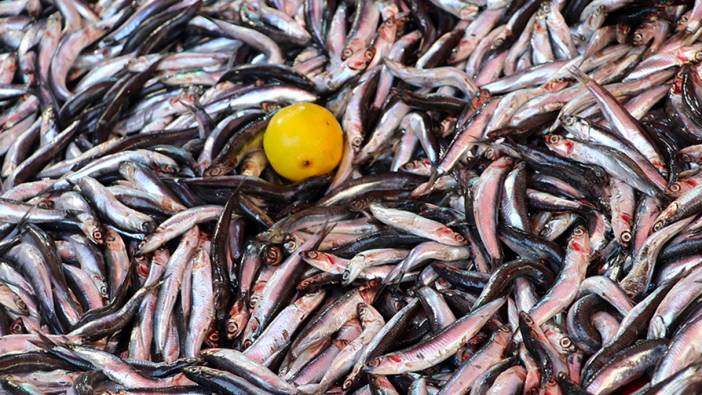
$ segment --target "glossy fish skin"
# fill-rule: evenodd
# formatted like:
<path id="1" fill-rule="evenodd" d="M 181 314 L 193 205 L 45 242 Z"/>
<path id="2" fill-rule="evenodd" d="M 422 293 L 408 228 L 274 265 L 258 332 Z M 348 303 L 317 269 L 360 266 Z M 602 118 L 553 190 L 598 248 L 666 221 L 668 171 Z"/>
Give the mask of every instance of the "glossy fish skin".
<path id="1" fill-rule="evenodd" d="M 149 287 L 143 288 L 135 293 L 123 307 L 112 314 L 99 318 L 73 329 L 68 335 L 81 336 L 88 338 L 98 338 L 102 337 L 107 333 L 111 333 L 126 325 L 134 315 L 145 297 L 156 290 L 157 285 L 155 284 Z"/>
<path id="2" fill-rule="evenodd" d="M 573 303 L 569 309 L 566 323 L 568 332 L 573 341 L 579 349 L 589 354 L 595 353 L 603 345 L 603 339 L 592 321 L 589 317 L 592 317 L 598 309 L 603 308 L 604 304 L 597 295 L 587 295 Z"/>
<path id="3" fill-rule="evenodd" d="M 694 393 L 702 391 L 699 332 L 702 271 L 700 201 L 702 152 L 701 1 L 651 5 L 615 0 L 409 0 L 269 0 L 142 0 L 56 0 L 52 6 L 36 0 L 10 0 L 0 3 L 0 212 L 0 388 L 7 393 L 224 393 L 483 394 Z M 330 109 L 340 124 L 346 148 L 342 162 L 330 172 L 298 182 L 287 181 L 271 167 L 261 142 L 269 121 L 282 107 L 310 101 Z"/>
<path id="4" fill-rule="evenodd" d="M 337 377 L 344 375 L 347 371 L 351 369 L 360 355 L 359 351 L 369 344 L 373 339 L 376 334 L 380 331 L 385 323 L 381 315 L 371 306 L 364 303 L 360 303 L 357 308 L 358 319 L 361 323 L 362 329 L 361 333 L 354 339 L 343 347 L 330 364 L 329 368 L 324 374 L 320 381 L 316 386 L 319 391 L 327 387 L 335 381 Z M 306 387 L 301 386 L 299 390 L 306 391 Z"/>
<path id="5" fill-rule="evenodd" d="M 540 369 L 540 386 L 543 388 L 547 387 L 552 380 L 554 376 L 560 376 L 567 372 L 567 366 L 546 338 L 545 335 L 537 323 L 525 312 L 519 313 L 519 324 L 520 332 L 524 338 L 524 346 L 539 365 Z"/>
<path id="6" fill-rule="evenodd" d="M 668 294 L 661 302 L 658 306 L 654 315 L 655 319 L 649 323 L 647 337 L 652 339 L 659 338 L 664 338 L 668 336 L 673 324 L 691 302 L 695 295 L 699 292 L 699 288 L 696 283 L 700 274 L 700 270 L 696 267 L 672 287 Z"/>
<path id="7" fill-rule="evenodd" d="M 281 311 L 266 329 L 262 333 L 244 352 L 245 355 L 254 361 L 268 365 L 275 355 L 284 350 L 290 342 L 289 333 L 295 332 L 298 327 L 319 305 L 323 300 L 325 296 L 325 292 L 317 291 L 300 298 Z"/>
<path id="8" fill-rule="evenodd" d="M 575 297 L 574 293 L 580 286 L 586 274 L 591 247 L 590 246 L 589 236 L 583 227 L 579 226 L 574 229 L 568 243 L 564 265 L 554 285 L 541 300 L 529 312 L 535 322 L 542 323 L 546 321 L 562 310 L 566 305 L 570 305 Z"/>
<path id="9" fill-rule="evenodd" d="M 611 223 L 614 232 L 618 242 L 624 246 L 628 245 L 632 238 L 631 230 L 633 218 L 635 201 L 633 188 L 613 178 L 610 181 L 610 207 L 612 208 Z"/>
<path id="10" fill-rule="evenodd" d="M 463 392 L 474 385 L 479 376 L 491 366 L 492 366 L 501 360 L 503 354 L 510 344 L 511 327 L 500 327 L 484 347 L 477 351 L 475 355 L 464 363 L 453 375 L 439 393 L 446 394 Z"/>
<path id="11" fill-rule="evenodd" d="M 248 340 L 252 341 L 258 337 L 265 326 L 269 323 L 272 318 L 273 313 L 279 309 L 281 304 L 288 300 L 293 290 L 293 284 L 287 281 L 290 277 L 294 277 L 301 270 L 302 262 L 301 253 L 318 245 L 324 238 L 327 234 L 322 234 L 314 237 L 306 241 L 295 250 L 288 259 L 286 259 L 272 275 L 266 284 L 261 296 L 261 300 L 256 305 L 251 313 L 251 317 L 244 333 L 244 341 Z"/>
<path id="12" fill-rule="evenodd" d="M 688 366 L 693 363 L 695 350 L 698 348 L 698 342 L 693 340 L 696 332 L 699 328 L 699 319 L 694 319 L 685 323 L 671 339 L 670 347 L 666 350 L 665 354 L 657 367 L 653 377 L 652 383 L 656 384 L 661 382 L 683 368 Z"/>
<path id="13" fill-rule="evenodd" d="M 680 220 L 691 215 L 694 215 L 698 212 L 700 203 L 698 201 L 700 193 L 702 189 L 698 188 L 694 188 L 679 196 L 675 201 L 671 202 L 668 206 L 663 209 L 656 219 L 654 230 L 658 230 L 672 223 Z"/>
<path id="14" fill-rule="evenodd" d="M 611 358 L 615 354 L 633 343 L 638 336 L 643 333 L 645 323 L 651 320 L 656 308 L 661 301 L 674 284 L 671 281 L 662 285 L 635 306 L 624 318 L 617 333 L 613 339 L 590 358 L 584 366 L 582 374 L 582 380 L 586 381 L 590 379 L 594 373 L 607 363 Z"/>
<path id="15" fill-rule="evenodd" d="M 147 359 L 150 355 L 154 331 L 153 320 L 158 295 L 153 293 L 146 296 L 139 308 L 137 319 L 132 331 L 128 350 L 130 358 L 139 359 Z M 154 254 L 151 260 L 147 277 L 144 282 L 144 286 L 154 285 L 159 281 L 165 270 L 170 254 L 167 250 L 157 250 Z"/>
<path id="16" fill-rule="evenodd" d="M 611 362 L 603 367 L 592 379 L 587 385 L 587 391 L 595 393 L 611 393 L 632 380 L 635 380 L 637 376 L 643 374 L 646 369 L 657 364 L 667 347 L 667 341 L 655 340 L 641 343 L 624 350 L 617 354 Z"/>
<path id="17" fill-rule="evenodd" d="M 497 237 L 497 222 L 498 218 L 497 205 L 500 200 L 502 188 L 502 181 L 510 169 L 513 162 L 510 157 L 504 157 L 493 162 L 482 176 L 476 187 L 474 194 L 474 201 L 482 204 L 473 203 L 473 212 L 480 237 L 494 263 L 499 262 L 502 258 L 502 254 Z M 484 205 L 489 205 L 493 207 L 490 208 Z"/>
<path id="18" fill-rule="evenodd" d="M 418 310 L 419 305 L 419 301 L 414 299 L 396 313 L 391 319 L 386 322 L 384 327 L 371 339 L 366 348 L 359 357 L 355 363 L 351 371 L 347 376 L 341 388 L 350 388 L 358 379 L 369 359 L 386 351 L 394 340 L 403 329 L 404 325 L 411 319 L 413 314 Z"/>
<path id="19" fill-rule="evenodd" d="M 486 303 L 503 294 L 508 290 L 508 284 L 517 277 L 526 276 L 528 277 L 539 286 L 546 286 L 553 281 L 553 273 L 548 269 L 539 263 L 525 260 L 515 260 L 517 261 L 506 262 L 495 271 L 491 276 L 485 287 L 473 305 L 473 309 L 479 307 Z"/>
<path id="20" fill-rule="evenodd" d="M 279 378 L 271 371 L 262 366 L 257 365 L 242 354 L 234 350 L 220 349 L 211 349 L 203 353 L 204 358 L 205 358 L 216 367 L 229 371 L 232 371 L 245 376 L 249 381 L 253 381 L 267 390 L 276 393 L 294 393 L 296 388 Z"/>
<path id="21" fill-rule="evenodd" d="M 147 233 L 154 229 L 154 222 L 152 218 L 146 215 L 136 211 L 124 205 L 116 199 L 112 193 L 96 180 L 90 177 L 86 177 L 80 180 L 79 187 L 81 192 L 87 195 L 89 199 L 103 215 L 107 216 L 115 223 L 131 231 Z"/>
<path id="22" fill-rule="evenodd" d="M 580 295 L 591 293 L 597 295 L 609 304 L 623 316 L 627 316 L 633 308 L 634 304 L 625 293 L 623 289 L 614 281 L 604 276 L 590 276 L 582 282 L 579 292 Z"/>
<path id="23" fill-rule="evenodd" d="M 686 218 L 672 224 L 653 233 L 646 241 L 639 251 L 632 264 L 632 267 L 627 276 L 622 279 L 620 283 L 622 287 L 630 296 L 637 295 L 644 291 L 650 283 L 654 264 L 657 256 L 663 244 L 664 244 L 673 237 L 683 228 L 691 222 L 693 218 Z"/>
<path id="24" fill-rule="evenodd" d="M 189 367 L 184 369 L 184 374 L 191 380 L 197 383 L 211 391 L 216 391 L 229 394 L 244 394 L 271 393 L 262 390 L 258 387 L 229 372 L 201 366 Z"/>
<path id="25" fill-rule="evenodd" d="M 203 206 L 183 211 L 173 216 L 159 225 L 146 239 L 138 253 L 142 255 L 152 252 L 158 248 L 163 244 L 177 237 L 190 229 L 194 226 L 200 223 L 212 221 L 220 216 L 222 210 L 221 206 L 212 205 L 210 206 Z"/>
<path id="26" fill-rule="evenodd" d="M 30 245 L 24 244 L 13 247 L 9 252 L 9 257 L 17 266 L 18 270 L 26 276 L 34 292 L 38 297 L 39 306 L 49 323 L 55 331 L 63 332 L 63 324 L 58 320 L 52 295 L 52 288 L 49 270 L 38 249 Z"/>
<path id="27" fill-rule="evenodd" d="M 211 302 L 213 297 L 212 278 L 212 266 L 209 254 L 210 247 L 208 241 L 200 244 L 199 249 L 193 257 L 192 278 L 191 282 L 192 290 L 191 296 L 192 302 L 189 322 L 183 350 L 181 351 L 184 356 L 194 358 L 198 356 L 200 347 L 204 342 L 214 320 L 215 309 Z"/>
<path id="28" fill-rule="evenodd" d="M 375 204 L 371 204 L 370 210 L 378 220 L 387 224 L 420 236 L 425 237 L 450 246 L 461 246 L 465 245 L 465 239 L 460 234 L 441 224 L 414 214 L 400 210 L 385 208 L 380 205 Z"/>
<path id="29" fill-rule="evenodd" d="M 456 321 L 450 326 L 445 328 L 435 336 L 413 347 L 390 354 L 377 357 L 368 361 L 366 371 L 375 374 L 388 374 L 419 370 L 441 360 L 445 360 L 472 337 L 489 318 L 505 301 L 504 299 L 497 299 L 480 308 Z M 420 355 L 432 350 L 429 359 L 424 359 Z M 443 343 L 448 340 L 445 348 L 438 345 Z M 440 350 L 434 347 L 441 347 Z"/>
<path id="30" fill-rule="evenodd" d="M 573 140 L 563 139 L 559 136 L 553 135 L 546 138 L 548 147 L 564 157 L 572 157 L 589 164 L 600 166 L 612 176 L 624 181 L 626 179 L 633 183 L 637 189 L 652 197 L 656 197 L 660 194 L 660 190 L 647 179 L 637 164 L 627 157 L 610 148 L 599 145 L 587 145 Z"/>
<path id="31" fill-rule="evenodd" d="M 355 289 L 342 296 L 332 303 L 328 305 L 303 328 L 301 333 L 307 333 L 307 337 L 299 338 L 292 344 L 289 352 L 293 357 L 300 354 L 304 350 L 323 341 L 329 335 L 333 333 L 337 330 L 349 319 L 355 316 L 356 312 L 355 309 L 358 303 L 370 301 L 374 300 L 378 291 L 378 282 L 371 282 L 361 289 Z"/>
<path id="32" fill-rule="evenodd" d="M 623 138 L 627 139 L 664 175 L 668 172 L 664 165 L 662 159 L 651 142 L 646 140 L 645 134 L 641 131 L 635 120 L 625 111 L 621 111 L 621 107 L 612 103 L 613 98 L 606 90 L 602 90 L 595 82 L 589 79 L 581 73 L 577 73 L 576 77 L 582 81 L 603 106 L 609 106 L 604 114 L 608 119 L 615 129 Z"/>
<path id="33" fill-rule="evenodd" d="M 563 260 L 565 256 L 565 252 L 560 245 L 549 241 L 540 236 L 532 235 L 507 226 L 499 228 L 500 240 L 510 249 L 514 251 L 519 255 L 527 259 L 545 261 L 549 268 L 555 271 L 560 270 Z"/>
<path id="34" fill-rule="evenodd" d="M 171 314 L 175 304 L 179 287 L 182 282 L 182 277 L 186 266 L 192 257 L 195 251 L 199 236 L 199 231 L 196 225 L 183 238 L 179 244 L 179 248 L 173 253 L 168 262 L 164 275 L 165 279 L 164 284 L 160 287 L 154 315 L 154 341 L 157 348 L 160 352 L 164 352 L 168 335 L 169 320 L 165 318 Z"/>
<path id="35" fill-rule="evenodd" d="M 528 220 L 527 207 L 525 199 L 526 193 L 526 180 L 527 176 L 525 164 L 517 164 L 513 170 L 509 173 L 505 179 L 504 190 L 501 201 L 501 209 L 500 213 L 502 217 L 508 225 L 523 231 L 529 232 L 530 228 L 530 223 Z"/>

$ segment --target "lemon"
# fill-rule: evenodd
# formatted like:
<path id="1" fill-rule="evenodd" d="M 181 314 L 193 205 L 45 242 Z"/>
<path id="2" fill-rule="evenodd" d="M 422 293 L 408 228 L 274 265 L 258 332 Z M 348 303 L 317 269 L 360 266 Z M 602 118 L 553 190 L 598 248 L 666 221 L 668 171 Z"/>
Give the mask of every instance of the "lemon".
<path id="1" fill-rule="evenodd" d="M 301 181 L 310 177 L 326 174 L 335 168 L 341 159 L 343 148 L 343 133 L 340 125 L 332 113 L 324 107 L 311 103 L 296 103 L 280 110 L 271 118 L 263 137 L 263 143 L 264 151 L 269 162 L 275 171 L 282 176 L 293 181 Z"/>

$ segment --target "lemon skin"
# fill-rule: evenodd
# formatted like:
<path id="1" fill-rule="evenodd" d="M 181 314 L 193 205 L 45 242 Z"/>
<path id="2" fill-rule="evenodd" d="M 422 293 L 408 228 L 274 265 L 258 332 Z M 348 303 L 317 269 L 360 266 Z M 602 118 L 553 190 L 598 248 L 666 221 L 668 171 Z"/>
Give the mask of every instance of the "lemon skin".
<path id="1" fill-rule="evenodd" d="M 313 103 L 298 103 L 286 107 L 278 111 L 271 119 L 264 134 L 263 141 L 264 151 L 270 164 L 277 173 L 286 178 L 293 181 L 301 181 L 308 178 L 325 174 L 333 170 L 338 164 L 341 158 L 343 149 L 343 134 L 342 129 L 335 117 L 330 111 L 323 107 Z"/>

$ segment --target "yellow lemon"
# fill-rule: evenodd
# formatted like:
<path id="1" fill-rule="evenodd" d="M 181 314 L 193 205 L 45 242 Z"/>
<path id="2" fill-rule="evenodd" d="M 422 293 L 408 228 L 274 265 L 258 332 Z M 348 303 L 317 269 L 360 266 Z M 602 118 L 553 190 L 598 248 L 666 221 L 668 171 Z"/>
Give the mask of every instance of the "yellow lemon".
<path id="1" fill-rule="evenodd" d="M 263 141 L 264 151 L 270 164 L 277 173 L 292 181 L 300 181 L 310 177 L 326 174 L 335 168 L 341 159 L 343 148 L 343 133 L 340 125 L 332 113 L 324 107 L 311 103 L 298 103 L 286 107 L 278 111 L 271 119 L 264 134 Z"/>

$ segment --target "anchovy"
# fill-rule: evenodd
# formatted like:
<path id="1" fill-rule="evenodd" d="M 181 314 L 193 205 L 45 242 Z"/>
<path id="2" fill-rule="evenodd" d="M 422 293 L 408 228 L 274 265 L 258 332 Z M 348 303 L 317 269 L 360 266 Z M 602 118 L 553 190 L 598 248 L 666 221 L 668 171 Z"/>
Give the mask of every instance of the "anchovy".
<path id="1" fill-rule="evenodd" d="M 504 304 L 505 299 L 496 299 L 458 320 L 438 333 L 433 337 L 411 347 L 389 354 L 376 357 L 368 361 L 366 371 L 372 374 L 397 374 L 410 371 L 417 371 L 434 365 L 447 359 L 461 347 L 467 343 L 480 329 L 498 308 Z"/>
<path id="2" fill-rule="evenodd" d="M 272 1 L 79 0 L 10 0 L 0 3 L 0 274 L 0 392 L 91 394 L 99 392 L 281 394 L 340 392 L 359 394 L 654 393 L 700 392 L 699 345 L 702 206 L 702 104 L 700 0 L 653 5 L 623 0 L 434 0 Z M 342 160 L 329 171 L 295 182 L 285 179 L 270 152 L 267 129 L 280 109 L 305 101 L 329 109 L 343 130 Z M 316 132 L 315 118 L 290 128 Z M 307 143 L 317 156 L 328 153 Z"/>

